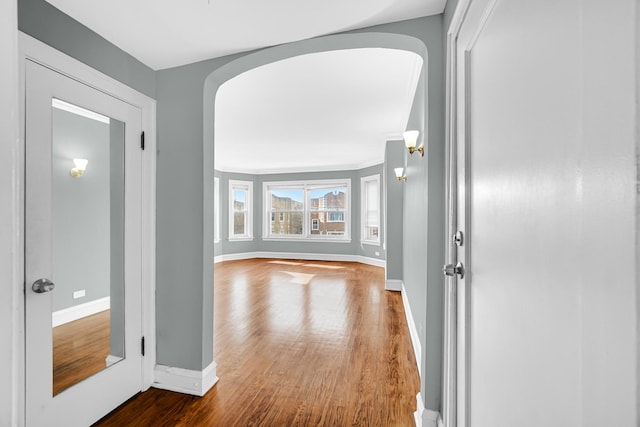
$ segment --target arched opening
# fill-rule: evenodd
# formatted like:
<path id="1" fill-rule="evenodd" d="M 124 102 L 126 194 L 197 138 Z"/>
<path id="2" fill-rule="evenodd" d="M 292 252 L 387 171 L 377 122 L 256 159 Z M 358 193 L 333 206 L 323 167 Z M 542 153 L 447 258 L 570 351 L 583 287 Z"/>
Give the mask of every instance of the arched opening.
<path id="1" fill-rule="evenodd" d="M 209 288 L 214 281 L 214 259 L 216 255 L 214 248 L 214 182 L 216 147 L 216 103 L 220 88 L 226 83 L 242 74 L 263 66 L 307 54 L 354 49 L 378 48 L 411 52 L 422 58 L 422 62 L 420 81 L 412 110 L 409 126 L 418 129 L 424 134 L 427 128 L 427 50 L 423 42 L 415 38 L 403 35 L 376 33 L 361 33 L 330 36 L 290 44 L 267 49 L 237 59 L 217 69 L 206 78 L 204 88 L 203 171 L 203 202 L 203 231 L 204 289 Z M 402 132 L 404 128 L 397 131 Z"/>

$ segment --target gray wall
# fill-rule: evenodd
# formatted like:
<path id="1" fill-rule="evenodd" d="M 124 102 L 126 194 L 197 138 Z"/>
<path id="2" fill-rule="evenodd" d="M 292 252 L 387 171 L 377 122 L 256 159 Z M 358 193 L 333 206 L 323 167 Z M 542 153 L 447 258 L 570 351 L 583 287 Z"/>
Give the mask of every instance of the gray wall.
<path id="1" fill-rule="evenodd" d="M 394 169 L 405 165 L 407 151 L 403 141 L 388 141 L 385 148 L 385 181 L 386 227 L 386 279 L 391 280 L 403 280 L 403 223 L 404 183 L 397 180 Z"/>
<path id="2" fill-rule="evenodd" d="M 110 292 L 110 175 L 109 171 L 110 157 L 110 128 L 107 124 L 52 107 L 53 128 L 52 132 L 53 152 L 52 178 L 53 186 L 53 268 L 52 279 L 56 285 L 56 290 L 53 294 L 52 305 L 53 312 L 59 310 L 108 296 Z M 85 158 L 89 160 L 86 172 L 82 177 L 76 178 L 69 176 L 73 158 Z M 82 289 L 86 289 L 86 297 L 73 300 L 72 292 Z"/>
<path id="3" fill-rule="evenodd" d="M 447 0 L 445 8 L 443 15 L 443 27 L 445 39 L 446 42 L 446 34 L 448 30 L 452 20 L 454 12 L 459 0 Z"/>
<path id="4" fill-rule="evenodd" d="M 254 175 L 216 171 L 215 175 L 220 178 L 220 222 L 221 240 L 216 246 L 216 255 L 223 255 L 253 252 L 275 252 L 325 254 L 359 255 L 381 260 L 385 260 L 385 253 L 380 246 L 364 244 L 360 242 L 361 227 L 360 214 L 360 178 L 376 174 L 380 175 L 382 180 L 383 165 L 381 164 L 358 170 L 276 174 L 266 174 Z M 290 181 L 321 180 L 324 179 L 349 179 L 351 183 L 351 242 L 303 242 L 263 240 L 263 183 L 273 181 Z M 228 241 L 229 213 L 229 180 L 253 181 L 253 229 L 254 239 L 250 241 Z M 381 212 L 382 219 L 381 226 L 381 233 L 384 237 L 384 213 Z M 384 193 L 381 188 L 381 202 Z"/>
<path id="5" fill-rule="evenodd" d="M 18 0 L 18 29 L 121 82 L 155 99 L 155 72 L 150 68 L 88 28 L 62 12 L 43 0 Z"/>

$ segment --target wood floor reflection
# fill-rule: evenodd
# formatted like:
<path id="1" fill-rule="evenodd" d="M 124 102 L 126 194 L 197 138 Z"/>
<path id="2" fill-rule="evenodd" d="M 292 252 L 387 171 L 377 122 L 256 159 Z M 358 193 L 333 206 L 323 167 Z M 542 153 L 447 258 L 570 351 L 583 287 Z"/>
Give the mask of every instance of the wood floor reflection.
<path id="1" fill-rule="evenodd" d="M 53 396 L 106 368 L 106 360 L 110 350 L 110 309 L 56 327 L 52 329 L 53 343 Z"/>
<path id="2" fill-rule="evenodd" d="M 101 426 L 414 426 L 415 395 L 419 390 L 418 375 L 400 293 L 385 291 L 383 269 L 356 263 L 277 260 L 244 260 L 215 264 L 215 357 L 219 382 L 202 398 L 152 388 L 134 397 L 99 422 Z"/>

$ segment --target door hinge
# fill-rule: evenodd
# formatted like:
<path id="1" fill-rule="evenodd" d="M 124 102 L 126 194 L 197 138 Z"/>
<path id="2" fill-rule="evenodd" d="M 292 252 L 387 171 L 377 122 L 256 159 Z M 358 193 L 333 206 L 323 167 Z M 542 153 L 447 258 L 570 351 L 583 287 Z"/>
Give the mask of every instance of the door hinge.
<path id="1" fill-rule="evenodd" d="M 141 149 L 144 150 L 145 150 L 145 135 L 144 131 L 142 131 L 141 136 Z"/>
<path id="2" fill-rule="evenodd" d="M 145 356 L 145 339 L 143 336 L 141 339 L 141 352 L 142 356 Z"/>

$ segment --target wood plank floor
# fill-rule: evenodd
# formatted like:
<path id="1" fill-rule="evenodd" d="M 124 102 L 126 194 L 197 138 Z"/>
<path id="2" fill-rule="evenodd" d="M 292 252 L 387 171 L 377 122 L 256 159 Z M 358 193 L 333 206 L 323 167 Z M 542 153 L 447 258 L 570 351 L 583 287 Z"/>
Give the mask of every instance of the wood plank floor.
<path id="1" fill-rule="evenodd" d="M 356 263 L 277 260 L 243 260 L 215 264 L 215 357 L 219 382 L 202 398 L 152 388 L 134 397 L 96 424 L 101 426 L 414 426 L 415 397 L 419 389 L 418 375 L 400 293 L 384 291 L 383 269 Z"/>
<path id="2" fill-rule="evenodd" d="M 109 354 L 110 348 L 110 310 L 107 310 L 52 328 L 53 350 L 53 396 L 106 368 L 106 358 Z"/>

